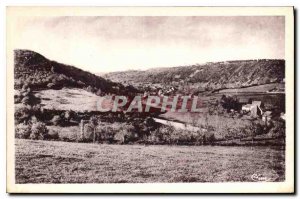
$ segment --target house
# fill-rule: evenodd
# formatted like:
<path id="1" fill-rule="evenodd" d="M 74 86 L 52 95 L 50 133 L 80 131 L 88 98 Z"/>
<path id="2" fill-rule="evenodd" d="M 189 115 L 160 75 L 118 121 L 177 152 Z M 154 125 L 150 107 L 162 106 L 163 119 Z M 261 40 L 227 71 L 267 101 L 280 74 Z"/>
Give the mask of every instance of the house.
<path id="1" fill-rule="evenodd" d="M 251 110 L 252 104 L 247 104 L 242 106 L 242 111 L 246 112 L 250 112 Z"/>
<path id="2" fill-rule="evenodd" d="M 261 116 L 263 113 L 262 108 L 261 110 L 262 102 L 260 101 L 252 101 L 251 116 L 256 117 Z"/>
<path id="3" fill-rule="evenodd" d="M 262 121 L 266 123 L 266 124 L 270 122 L 272 118 L 272 112 L 271 111 L 267 111 L 263 113 L 262 116 Z"/>
<path id="4" fill-rule="evenodd" d="M 238 100 L 239 104 L 244 105 L 253 103 L 252 102 L 252 100 L 250 99 L 245 98 L 241 98 Z"/>
<path id="5" fill-rule="evenodd" d="M 245 112 L 250 112 L 251 116 L 254 117 L 258 117 L 262 115 L 263 114 L 262 107 L 262 102 L 260 101 L 252 101 L 252 104 L 247 104 L 242 106 L 242 111 Z"/>

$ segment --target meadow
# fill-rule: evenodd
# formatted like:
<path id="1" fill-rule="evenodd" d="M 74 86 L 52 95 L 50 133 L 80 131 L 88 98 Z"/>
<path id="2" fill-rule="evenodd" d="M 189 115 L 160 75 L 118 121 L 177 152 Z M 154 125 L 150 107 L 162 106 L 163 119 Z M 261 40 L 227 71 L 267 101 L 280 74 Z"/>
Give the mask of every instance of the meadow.
<path id="1" fill-rule="evenodd" d="M 266 84 L 254 86 L 247 87 L 241 88 L 232 88 L 224 89 L 217 91 L 220 93 L 246 93 L 244 92 L 253 93 L 265 93 L 271 90 L 277 89 L 277 90 L 286 88 L 284 83 L 269 83 L 271 84 Z"/>
<path id="2" fill-rule="evenodd" d="M 81 143 L 69 143 L 65 142 L 17 139 L 15 141 L 16 153 L 15 160 L 16 183 L 139 183 L 162 182 L 222 182 L 253 181 L 252 175 L 270 171 L 277 174 L 276 181 L 283 181 L 285 168 L 284 161 L 284 150 L 267 147 L 233 147 L 211 146 L 167 146 L 157 145 L 153 146 L 141 145 L 116 145 Z"/>
<path id="3" fill-rule="evenodd" d="M 41 99 L 41 103 L 40 104 L 46 109 L 66 110 L 81 111 L 79 112 L 88 111 L 93 111 L 97 110 L 97 103 L 100 98 L 100 97 L 94 94 L 89 92 L 82 89 L 74 89 L 64 88 L 60 90 L 54 90 L 52 89 L 37 91 L 35 96 Z"/>

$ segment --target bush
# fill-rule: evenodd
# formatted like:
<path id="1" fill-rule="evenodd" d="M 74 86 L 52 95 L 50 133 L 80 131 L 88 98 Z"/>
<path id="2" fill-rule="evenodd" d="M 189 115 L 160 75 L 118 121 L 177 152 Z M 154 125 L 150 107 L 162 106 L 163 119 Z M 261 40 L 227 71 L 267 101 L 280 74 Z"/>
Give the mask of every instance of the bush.
<path id="1" fill-rule="evenodd" d="M 59 135 L 58 131 L 54 130 L 49 130 L 49 132 L 47 136 L 47 139 L 54 140 L 58 140 L 59 139 Z"/>
<path id="2" fill-rule="evenodd" d="M 236 110 L 240 110 L 240 107 L 241 109 L 239 102 L 238 104 L 238 99 L 235 97 L 228 96 L 222 95 L 220 102 L 221 106 L 228 111 L 232 110 L 230 109 Z"/>
<path id="3" fill-rule="evenodd" d="M 164 126 L 160 128 L 158 132 L 158 136 L 157 134 L 159 140 L 165 143 L 170 144 L 171 144 L 171 134 L 175 132 L 175 131 L 174 127 L 170 126 Z M 173 135 L 173 137 L 175 136 L 177 135 Z M 174 141 L 174 138 L 173 139 Z"/>
<path id="4" fill-rule="evenodd" d="M 23 105 L 20 107 L 16 108 L 15 112 L 14 114 L 16 123 L 28 122 L 33 114 L 33 112 L 31 106 L 27 105 Z"/>
<path id="5" fill-rule="evenodd" d="M 134 126 L 130 124 L 122 123 L 118 123 L 116 122 L 112 124 L 110 123 L 104 123 L 92 124 L 92 122 L 84 125 L 84 132 L 83 137 L 78 137 L 77 141 L 93 142 L 94 138 L 94 132 L 95 134 L 95 142 L 122 143 L 120 144 L 132 142 L 138 140 L 139 137 Z"/>
<path id="6" fill-rule="evenodd" d="M 267 131 L 262 124 L 254 122 L 251 123 L 251 124 L 247 126 L 240 130 L 244 133 L 244 137 L 251 137 L 253 138 L 258 135 L 266 134 L 267 132 Z"/>
<path id="7" fill-rule="evenodd" d="M 30 135 L 31 131 L 31 127 L 28 125 L 26 125 L 22 123 L 17 125 L 16 124 L 15 133 L 15 138 L 28 139 Z"/>
<path id="8" fill-rule="evenodd" d="M 284 138 L 286 136 L 285 131 L 285 121 L 280 119 L 273 121 L 273 125 L 271 126 L 273 126 L 270 130 L 268 134 L 273 138 Z"/>
<path id="9" fill-rule="evenodd" d="M 25 91 L 21 92 L 20 97 L 24 96 L 21 101 L 23 104 L 28 105 L 33 105 L 38 104 L 40 99 L 39 99 L 29 90 L 27 91 Z"/>
<path id="10" fill-rule="evenodd" d="M 48 130 L 45 124 L 41 122 L 37 122 L 32 124 L 31 129 L 30 139 L 38 140 L 42 140 L 46 139 L 48 134 Z"/>
<path id="11" fill-rule="evenodd" d="M 203 143 L 206 144 L 213 144 L 214 143 L 216 139 L 214 135 L 214 133 L 209 133 L 204 135 L 203 136 Z"/>
<path id="12" fill-rule="evenodd" d="M 151 144 L 166 144 L 187 145 L 197 145 L 208 144 L 212 144 L 216 141 L 214 134 L 215 133 L 211 133 L 205 132 L 201 130 L 196 131 L 192 131 L 184 129 L 176 129 L 171 126 L 166 125 L 162 125 L 162 126 L 154 131 L 152 131 L 148 137 L 147 142 Z"/>
<path id="13" fill-rule="evenodd" d="M 104 141 L 108 141 L 110 143 L 114 142 L 116 133 L 117 133 L 115 128 L 114 128 L 110 126 L 103 126 L 102 130 L 100 132 L 98 140 L 99 139 Z"/>
<path id="14" fill-rule="evenodd" d="M 114 139 L 120 142 L 121 143 L 127 143 L 132 142 L 137 140 L 138 136 L 136 132 L 135 131 L 135 127 L 133 125 L 129 124 L 130 125 L 126 124 L 124 126 L 123 124 L 119 131 L 116 131 L 115 136 L 114 134 Z"/>

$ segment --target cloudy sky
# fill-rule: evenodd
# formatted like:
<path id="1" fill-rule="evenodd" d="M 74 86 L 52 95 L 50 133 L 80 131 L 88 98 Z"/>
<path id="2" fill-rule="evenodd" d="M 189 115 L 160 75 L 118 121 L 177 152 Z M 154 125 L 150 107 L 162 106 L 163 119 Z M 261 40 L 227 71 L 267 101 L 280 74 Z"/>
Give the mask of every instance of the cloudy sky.
<path id="1" fill-rule="evenodd" d="M 275 17 L 45 17 L 23 17 L 18 20 L 18 38 L 15 38 L 16 44 L 15 48 L 34 50 L 50 59 L 75 66 L 95 73 L 102 72 L 121 71 L 131 69 L 145 69 L 157 67 L 168 67 L 216 61 L 253 59 L 263 58 L 272 59 L 284 59 L 284 17 Z"/>

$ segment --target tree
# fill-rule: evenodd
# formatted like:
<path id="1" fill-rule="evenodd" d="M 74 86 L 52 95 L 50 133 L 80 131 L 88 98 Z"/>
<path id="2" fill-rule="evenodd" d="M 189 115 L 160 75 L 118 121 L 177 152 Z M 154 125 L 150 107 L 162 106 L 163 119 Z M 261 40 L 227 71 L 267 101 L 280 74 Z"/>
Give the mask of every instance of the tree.
<path id="1" fill-rule="evenodd" d="M 42 140 L 46 138 L 48 133 L 48 130 L 45 124 L 41 122 L 35 122 L 37 123 L 33 123 L 31 127 L 31 131 L 30 138 L 35 140 L 37 139 Z"/>
<path id="2" fill-rule="evenodd" d="M 31 132 L 31 128 L 30 126 L 23 123 L 19 123 L 21 124 L 16 125 L 15 132 L 15 136 L 16 138 L 27 139 L 29 138 Z"/>
<path id="3" fill-rule="evenodd" d="M 31 106 L 27 105 L 28 106 L 24 105 L 23 105 L 17 108 L 16 109 L 14 114 L 15 118 L 15 119 L 17 123 L 28 122 L 32 115 L 33 115 L 33 110 L 32 112 Z"/>
<path id="4" fill-rule="evenodd" d="M 224 109 L 227 109 L 225 110 L 230 111 L 231 109 L 236 110 L 238 110 L 240 106 L 238 102 L 238 99 L 235 97 L 228 96 L 222 95 L 220 102 L 220 103 Z"/>
<path id="5" fill-rule="evenodd" d="M 93 128 L 93 143 L 95 143 L 96 135 L 96 128 L 98 124 L 98 119 L 94 116 L 93 115 L 90 119 L 90 123 L 89 121 L 90 124 Z"/>

